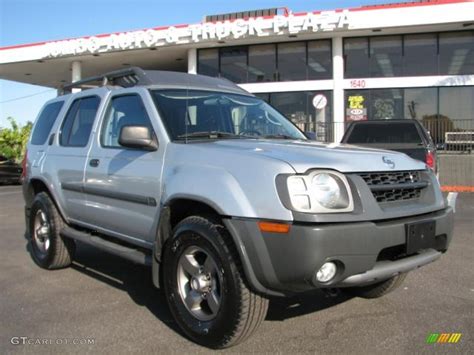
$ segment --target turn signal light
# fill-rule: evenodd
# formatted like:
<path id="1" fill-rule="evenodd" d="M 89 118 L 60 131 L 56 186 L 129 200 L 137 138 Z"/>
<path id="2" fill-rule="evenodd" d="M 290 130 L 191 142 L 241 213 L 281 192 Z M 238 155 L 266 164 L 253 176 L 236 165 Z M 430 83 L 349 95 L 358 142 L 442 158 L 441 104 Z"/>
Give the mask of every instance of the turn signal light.
<path id="1" fill-rule="evenodd" d="M 288 233 L 290 229 L 290 224 L 284 223 L 264 222 L 258 222 L 258 225 L 261 232 L 279 233 L 284 234 Z"/>

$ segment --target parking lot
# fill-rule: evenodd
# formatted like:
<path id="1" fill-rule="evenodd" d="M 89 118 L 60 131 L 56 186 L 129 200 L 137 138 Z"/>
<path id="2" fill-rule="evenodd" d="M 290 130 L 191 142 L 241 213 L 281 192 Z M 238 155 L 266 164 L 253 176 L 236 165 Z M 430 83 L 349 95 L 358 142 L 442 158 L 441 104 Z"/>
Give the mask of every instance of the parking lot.
<path id="1" fill-rule="evenodd" d="M 30 258 L 24 236 L 23 202 L 20 186 L 0 186 L 0 315 L 0 353 L 81 353 L 85 352 L 118 353 L 130 352 L 159 353 L 209 352 L 182 337 L 168 310 L 162 292 L 152 287 L 150 270 L 81 245 L 78 249 L 76 261 L 71 268 L 55 271 L 46 271 L 37 267 Z M 267 318 L 255 335 L 246 342 L 225 352 L 340 353 L 383 353 L 455 352 L 474 353 L 474 343 L 474 194 L 461 194 L 458 199 L 454 238 L 449 252 L 438 261 L 410 274 L 402 287 L 387 297 L 375 300 L 352 298 L 342 295 L 333 297 L 317 292 L 286 300 L 280 299 L 272 300 Z M 426 344 L 426 337 L 432 333 L 463 333 L 458 344 Z M 46 344 L 34 345 L 38 340 Z M 288 259 L 289 268 L 293 261 Z"/>

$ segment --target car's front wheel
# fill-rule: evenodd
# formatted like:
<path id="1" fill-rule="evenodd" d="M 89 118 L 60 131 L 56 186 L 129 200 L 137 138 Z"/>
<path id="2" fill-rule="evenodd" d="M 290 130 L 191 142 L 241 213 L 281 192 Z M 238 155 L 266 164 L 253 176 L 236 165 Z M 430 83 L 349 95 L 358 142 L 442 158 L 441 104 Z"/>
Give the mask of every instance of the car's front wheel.
<path id="1" fill-rule="evenodd" d="M 164 287 L 170 309 L 176 321 L 185 334 L 194 341 L 202 345 L 214 348 L 222 348 L 232 346 L 243 341 L 255 331 L 259 325 L 265 318 L 268 306 L 268 300 L 253 292 L 247 287 L 238 255 L 228 233 L 222 225 L 211 218 L 192 216 L 183 220 L 175 227 L 172 239 L 166 244 L 163 269 Z"/>

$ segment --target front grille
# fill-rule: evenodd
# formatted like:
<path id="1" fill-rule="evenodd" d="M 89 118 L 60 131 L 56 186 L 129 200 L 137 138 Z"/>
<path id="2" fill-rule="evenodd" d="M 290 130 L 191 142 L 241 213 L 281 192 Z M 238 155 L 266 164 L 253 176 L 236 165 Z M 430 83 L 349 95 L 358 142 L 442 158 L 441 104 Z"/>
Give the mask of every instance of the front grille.
<path id="1" fill-rule="evenodd" d="M 422 189 L 428 185 L 426 181 L 422 181 L 420 171 L 403 171 L 399 172 L 384 172 L 364 173 L 358 174 L 367 184 L 377 202 L 382 203 L 409 200 L 414 200 L 420 198 Z"/>
<path id="2" fill-rule="evenodd" d="M 400 172 L 362 173 L 360 175 L 369 186 L 378 185 L 404 184 L 411 183 L 416 183 L 420 181 L 420 171 L 402 171 Z"/>

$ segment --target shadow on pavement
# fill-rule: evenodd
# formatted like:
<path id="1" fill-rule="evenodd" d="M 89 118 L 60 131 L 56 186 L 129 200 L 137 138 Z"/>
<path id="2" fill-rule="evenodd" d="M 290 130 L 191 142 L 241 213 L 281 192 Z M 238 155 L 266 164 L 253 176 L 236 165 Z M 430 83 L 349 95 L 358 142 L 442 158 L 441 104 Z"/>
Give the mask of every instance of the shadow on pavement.
<path id="1" fill-rule="evenodd" d="M 349 300 L 353 297 L 337 291 L 331 291 L 331 293 L 315 290 L 316 291 L 307 292 L 303 294 L 287 298 L 272 298 L 269 307 L 266 319 L 268 321 L 282 321 L 286 319 L 297 317 L 327 309 Z"/>
<path id="2" fill-rule="evenodd" d="M 115 288 L 127 292 L 130 297 L 137 305 L 146 307 L 152 314 L 176 332 L 182 334 L 178 326 L 174 321 L 166 303 L 164 293 L 154 287 L 152 281 L 151 268 L 133 263 L 116 256 L 103 252 L 77 242 L 77 246 L 75 259 L 71 267 L 75 270 Z"/>
<path id="3" fill-rule="evenodd" d="M 137 305 L 145 307 L 157 318 L 179 334 L 183 335 L 177 324 L 175 323 L 166 303 L 164 292 L 154 287 L 152 281 L 151 268 L 136 264 L 113 255 L 95 249 L 82 243 L 77 243 L 75 259 L 71 267 L 72 269 L 122 291 L 126 292 Z M 335 306 L 352 298 L 340 292 L 331 295 L 327 292 L 317 290 L 286 298 L 271 298 L 266 321 L 281 321 L 319 311 Z M 25 248 L 30 251 L 29 242 Z"/>

